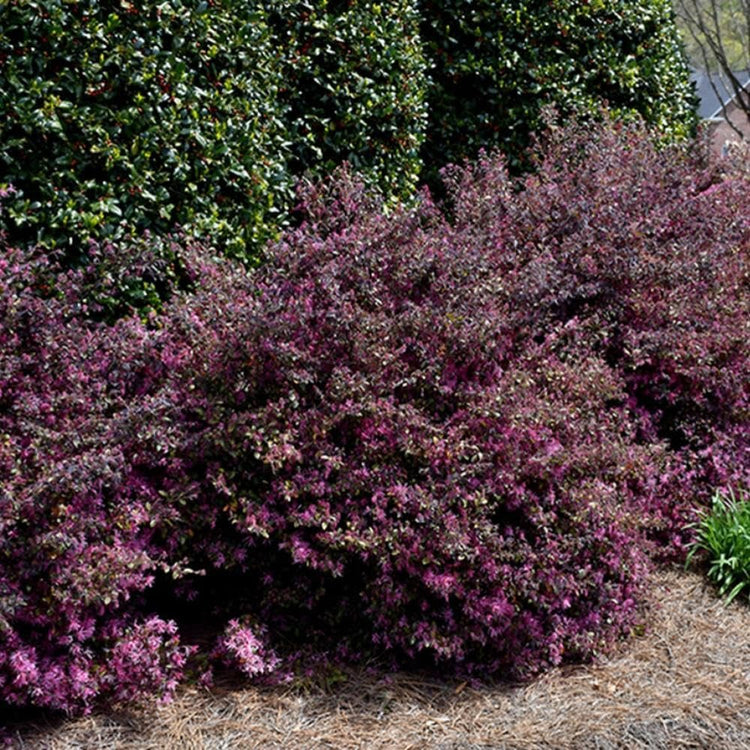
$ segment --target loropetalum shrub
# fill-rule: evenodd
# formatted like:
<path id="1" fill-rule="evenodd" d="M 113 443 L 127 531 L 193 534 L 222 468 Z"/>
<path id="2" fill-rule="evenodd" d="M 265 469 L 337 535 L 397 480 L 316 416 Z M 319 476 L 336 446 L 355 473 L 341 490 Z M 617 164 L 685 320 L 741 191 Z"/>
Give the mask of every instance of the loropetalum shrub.
<path id="1" fill-rule="evenodd" d="M 159 451 L 138 428 L 140 408 L 160 408 L 142 401 L 153 359 L 146 329 L 138 320 L 123 320 L 113 329 L 84 322 L 80 289 L 86 286 L 84 273 L 65 275 L 43 251 L 23 252 L 3 245 L 0 261 L 0 565 L 0 697 L 11 704 L 31 704 L 69 711 L 87 709 L 100 696 L 117 703 L 152 695 L 168 696 L 182 675 L 187 652 L 180 644 L 175 625 L 142 608 L 137 601 L 141 591 L 149 587 L 157 570 L 171 569 L 164 547 L 151 542 L 156 529 L 175 515 L 162 498 L 172 470 L 166 455 L 158 478 L 143 474 L 138 454 Z"/>
<path id="2" fill-rule="evenodd" d="M 417 183 L 421 167 L 420 148 L 427 122 L 427 65 L 422 50 L 415 0 L 398 0 L 387 3 L 328 0 L 323 2 L 266 0 L 274 42 L 279 52 L 284 84 L 278 95 L 285 105 L 284 124 L 290 147 L 289 169 L 294 175 L 320 178 L 346 160 L 368 181 L 390 196 L 409 198 Z"/>
<path id="3" fill-rule="evenodd" d="M 205 608 L 208 590 L 223 592 L 209 604 L 228 625 L 208 655 L 257 677 L 283 662 L 292 639 L 329 634 L 329 645 L 385 650 L 402 663 L 438 662 L 464 672 L 526 676 L 562 662 L 593 658 L 640 622 L 646 573 L 653 558 L 682 557 L 690 537 L 683 529 L 718 485 L 748 486 L 745 449 L 750 191 L 742 172 L 704 165 L 701 154 L 679 146 L 657 150 L 643 127 L 606 122 L 558 128 L 540 149 L 533 176 L 514 182 L 499 157 L 445 173 L 451 221 L 425 195 L 415 208 L 383 211 L 380 201 L 345 173 L 303 195 L 307 220 L 275 247 L 268 265 L 253 273 L 192 248 L 182 254 L 197 287 L 148 320 L 127 319 L 110 328 L 76 319 L 76 278 L 61 299 L 45 297 L 44 270 L 17 251 L 3 271 L 1 449 L 4 474 L 2 557 L 3 615 L 0 693 L 5 701 L 76 707 L 103 695 L 134 696 L 115 655 L 143 652 L 127 644 L 161 639 L 152 686 L 167 692 L 185 656 L 160 606 L 165 597 L 148 597 L 152 580 Z M 47 683 L 20 675 L 51 674 L 49 664 L 75 677 L 52 699 Z"/>
<path id="4" fill-rule="evenodd" d="M 549 137 L 533 176 L 515 184 L 498 158 L 445 174 L 452 199 L 450 224 L 425 196 L 418 210 L 388 213 L 346 177 L 307 196 L 309 220 L 277 246 L 271 263 L 251 280 L 215 271 L 168 327 L 191 351 L 174 377 L 173 401 L 187 417 L 191 489 L 197 493 L 189 527 L 202 521 L 233 533 L 205 534 L 189 543 L 209 566 L 253 571 L 246 593 L 269 618 L 284 602 L 305 600 L 330 618 L 360 611 L 373 641 L 406 656 L 429 655 L 469 667 L 528 674 L 564 659 L 591 657 L 634 624 L 649 552 L 657 557 L 682 556 L 689 537 L 682 529 L 715 484 L 744 478 L 743 427 L 746 422 L 746 358 L 748 206 L 747 180 L 704 167 L 702 153 L 678 146 L 658 150 L 641 126 L 570 125 Z"/>
<path id="5" fill-rule="evenodd" d="M 247 676 L 252 677 L 274 672 L 281 664 L 279 657 L 269 648 L 264 639 L 264 632 L 259 630 L 257 626 L 242 622 L 236 619 L 230 619 L 223 635 L 218 639 L 214 656 L 228 666 L 237 668 Z"/>
<path id="6" fill-rule="evenodd" d="M 421 33 L 432 69 L 428 98 L 430 118 L 423 152 L 427 177 L 433 181 L 443 164 L 475 158 L 479 148 L 501 147 L 515 170 L 523 160 L 530 134 L 540 128 L 542 107 L 553 104 L 566 113 L 598 110 L 604 102 L 621 114 L 636 112 L 653 125 L 672 135 L 687 135 L 696 125 L 694 98 L 670 0 L 590 0 L 556 0 L 539 4 L 523 0 L 424 0 L 420 3 Z"/>
<path id="7" fill-rule="evenodd" d="M 146 231 L 164 235 L 177 226 L 210 240 L 225 253 L 255 258 L 268 236 L 277 236 L 279 212 L 283 210 L 292 188 L 286 171 L 281 101 L 278 97 L 282 74 L 260 4 L 228 0 L 113 3 L 85 0 L 71 2 L 11 0 L 0 9 L 0 177 L 18 190 L 1 221 L 13 244 L 33 243 L 66 249 L 74 255 L 85 252 L 88 240 L 117 240 Z"/>
<path id="8" fill-rule="evenodd" d="M 689 472 L 704 472 L 708 499 L 714 486 L 745 485 L 748 469 L 745 434 L 748 414 L 747 390 L 748 278 L 749 221 L 746 165 L 728 161 L 702 169 L 704 144 L 661 150 L 636 127 L 611 130 L 605 125 L 588 134 L 588 128 L 553 129 L 538 176 L 528 178 L 524 184 L 525 211 L 511 219 L 517 231 L 546 247 L 551 256 L 543 271 L 555 279 L 545 294 L 545 317 L 555 320 L 591 312 L 588 341 L 625 379 L 629 407 L 638 420 L 638 441 L 664 440 L 674 455 L 687 462 Z"/>

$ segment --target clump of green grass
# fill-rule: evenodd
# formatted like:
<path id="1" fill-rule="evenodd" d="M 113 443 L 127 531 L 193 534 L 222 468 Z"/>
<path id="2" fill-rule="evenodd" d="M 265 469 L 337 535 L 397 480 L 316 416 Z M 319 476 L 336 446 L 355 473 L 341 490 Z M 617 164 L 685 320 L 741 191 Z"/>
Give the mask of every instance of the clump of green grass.
<path id="1" fill-rule="evenodd" d="M 702 551 L 708 554 L 708 578 L 718 586 L 720 595 L 726 597 L 728 603 L 744 592 L 750 597 L 750 500 L 741 489 L 736 497 L 731 489 L 725 492 L 717 491 L 714 495 L 711 512 L 704 515 L 697 523 L 698 535 L 691 548 L 685 565 L 690 564 L 696 553 Z"/>

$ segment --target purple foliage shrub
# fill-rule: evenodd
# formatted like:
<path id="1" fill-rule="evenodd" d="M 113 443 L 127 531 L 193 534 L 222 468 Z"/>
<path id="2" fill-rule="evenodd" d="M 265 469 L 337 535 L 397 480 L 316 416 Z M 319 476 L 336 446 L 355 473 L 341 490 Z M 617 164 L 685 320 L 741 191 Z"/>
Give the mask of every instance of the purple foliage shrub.
<path id="1" fill-rule="evenodd" d="M 442 662 L 466 672 L 528 676 L 560 662 L 594 658 L 639 623 L 647 572 L 654 558 L 681 557 L 687 540 L 684 526 L 719 483 L 746 484 L 748 256 L 750 203 L 747 176 L 724 165 L 706 166 L 697 150 L 674 146 L 658 150 L 640 126 L 606 123 L 586 128 L 574 124 L 550 132 L 533 174 L 520 183 L 509 178 L 501 160 L 490 157 L 444 174 L 452 202 L 447 213 L 424 195 L 416 208 L 387 210 L 345 172 L 302 196 L 306 221 L 274 247 L 268 264 L 252 274 L 191 247 L 183 253 L 197 286 L 147 321 L 124 320 L 109 328 L 78 317 L 74 275 L 56 281 L 59 299 L 44 293 L 45 264 L 6 250 L 0 276 L 0 466 L 3 470 L 0 639 L 0 695 L 5 701 L 65 707 L 86 706 L 98 694 L 130 699 L 149 691 L 168 693 L 183 668 L 186 652 L 148 590 L 155 578 L 184 598 L 199 596 L 221 575 L 234 576 L 222 591 L 227 626 L 211 655 L 256 677 L 278 666 L 278 633 L 357 630 L 352 647 L 377 647 L 400 659 Z M 127 679 L 145 674 L 143 692 Z M 142 644 L 159 642 L 149 660 Z"/>
<path id="2" fill-rule="evenodd" d="M 282 601 L 306 601 L 311 610 L 336 607 L 343 622 L 358 611 L 373 642 L 402 655 L 443 659 L 468 669 L 526 675 L 566 659 L 591 658 L 630 630 L 637 617 L 650 557 L 680 557 L 686 542 L 684 527 L 716 483 L 747 481 L 745 449 L 748 197 L 747 180 L 704 165 L 699 151 L 677 146 L 658 150 L 641 127 L 609 124 L 552 131 L 533 176 L 520 185 L 509 179 L 499 158 L 446 172 L 453 199 L 450 222 L 426 195 L 416 209 L 386 212 L 348 175 L 311 190 L 304 199 L 308 220 L 278 245 L 268 266 L 252 278 L 215 271 L 186 306 L 175 308 L 168 327 L 190 353 L 169 377 L 188 437 L 193 516 L 188 526 L 208 520 L 211 530 L 233 528 L 190 542 L 210 567 L 250 569 L 267 618 Z M 333 605 L 319 590 L 338 592 Z"/>
<path id="3" fill-rule="evenodd" d="M 87 322 L 81 293 L 87 289 L 86 272 L 63 274 L 44 253 L 24 252 L 4 246 L 0 263 L 0 579 L 0 697 L 11 704 L 31 704 L 65 710 L 86 710 L 99 695 L 117 703 L 152 694 L 168 697 L 182 673 L 187 653 L 172 624 L 142 611 L 136 600 L 152 581 L 156 571 L 172 566 L 163 546 L 152 543 L 156 530 L 176 515 L 160 494 L 168 486 L 170 467 L 165 463 L 160 477 L 145 475 L 138 455 L 160 449 L 139 432 L 138 410 L 151 410 L 147 395 L 150 363 L 155 362 L 149 331 L 137 320 L 123 320 L 111 329 Z M 148 470 L 156 464 L 149 455 Z"/>

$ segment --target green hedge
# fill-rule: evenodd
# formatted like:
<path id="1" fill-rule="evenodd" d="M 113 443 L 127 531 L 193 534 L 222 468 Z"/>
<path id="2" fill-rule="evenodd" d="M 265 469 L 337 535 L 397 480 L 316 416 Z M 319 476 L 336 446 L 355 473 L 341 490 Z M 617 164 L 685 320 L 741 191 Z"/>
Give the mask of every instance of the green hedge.
<path id="1" fill-rule="evenodd" d="M 276 209 L 289 188 L 282 142 L 282 111 L 277 92 L 282 83 L 264 13 L 236 0 L 116 2 L 46 0 L 5 2 L 0 10 L 0 182 L 12 183 L 19 192 L 6 206 L 3 221 L 12 242 L 69 247 L 76 254 L 90 237 L 118 239 L 147 230 L 161 235 L 179 225 L 191 233 L 207 236 L 229 253 L 242 254 L 276 232 Z"/>
<path id="2" fill-rule="evenodd" d="M 316 2 L 267 0 L 279 50 L 282 54 L 285 84 L 281 97 L 287 108 L 287 131 L 292 147 L 291 171 L 296 175 L 324 176 L 345 160 L 385 193 L 402 197 L 410 194 L 417 184 L 421 165 L 420 151 L 426 127 L 426 65 L 419 36 L 419 19 L 415 0 L 393 0 L 387 3 L 320 0 Z"/>
<path id="3" fill-rule="evenodd" d="M 530 0 L 423 0 L 421 30 L 433 68 L 429 97 L 430 123 L 422 155 L 434 178 L 435 170 L 445 163 L 474 157 L 481 147 L 500 146 L 510 158 L 512 166 L 518 167 L 532 131 L 540 127 L 542 105 L 553 104 L 563 112 L 598 110 L 605 100 L 616 114 L 638 113 L 650 124 L 671 135 L 688 135 L 696 123 L 692 90 L 673 15 L 670 0 L 553 0 L 547 3 Z"/>
<path id="4" fill-rule="evenodd" d="M 501 146 L 517 169 L 532 131 L 540 127 L 543 104 L 555 104 L 562 112 L 597 111 L 605 99 L 615 114 L 638 113 L 667 134 L 686 134 L 694 124 L 693 99 L 669 0 L 394 0 L 390 3 L 348 0 L 184 0 L 99 2 L 95 0 L 12 0 L 0 5 L 0 185 L 12 183 L 18 191 L 8 200 L 0 225 L 13 243 L 69 248 L 74 257 L 85 250 L 88 238 L 119 241 L 148 231 L 163 236 L 179 225 L 189 233 L 207 238 L 223 252 L 255 260 L 264 241 L 278 232 L 291 205 L 295 178 L 323 176 L 345 160 L 388 196 L 409 197 L 422 177 L 431 185 L 443 164 L 473 157 L 481 147 Z"/>

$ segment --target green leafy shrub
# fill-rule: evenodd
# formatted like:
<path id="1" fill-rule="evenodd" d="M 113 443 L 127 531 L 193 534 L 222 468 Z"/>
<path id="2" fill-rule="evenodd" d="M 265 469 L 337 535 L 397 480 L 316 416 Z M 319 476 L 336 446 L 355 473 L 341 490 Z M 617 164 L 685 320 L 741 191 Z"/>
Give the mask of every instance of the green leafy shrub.
<path id="1" fill-rule="evenodd" d="M 708 560 L 708 578 L 719 587 L 719 593 L 727 598 L 728 603 L 744 592 L 750 597 L 750 500 L 746 499 L 744 491 L 740 490 L 737 498 L 731 490 L 726 493 L 716 492 L 710 512 L 705 513 L 697 525 L 697 537 L 688 556 L 688 564 L 698 551 L 706 553 Z"/>
<path id="2" fill-rule="evenodd" d="M 474 158 L 481 147 L 500 146 L 509 158 L 511 167 L 517 167 L 528 142 L 529 134 L 541 127 L 540 112 L 543 105 L 554 104 L 562 113 L 597 110 L 604 101 L 617 113 L 638 112 L 649 123 L 668 133 L 688 134 L 696 123 L 692 91 L 675 24 L 670 0 L 557 0 L 541 3 L 524 0 L 423 0 L 420 5 L 422 18 L 421 31 L 432 67 L 429 95 L 430 120 L 423 156 L 433 182 L 438 168 L 448 162 L 458 163 L 465 158 Z"/>
<path id="3" fill-rule="evenodd" d="M 408 196 L 417 183 L 421 162 L 419 151 L 426 126 L 426 63 L 421 49 L 415 0 L 399 0 L 386 3 L 325 0 L 321 2 L 268 0 L 276 44 L 282 55 L 284 86 L 280 94 L 287 107 L 285 122 L 292 155 L 290 166 L 294 174 L 321 177 L 345 161 L 387 195 Z"/>
<path id="4" fill-rule="evenodd" d="M 164 235 L 179 225 L 187 232 L 208 238 L 223 251 L 252 258 L 263 240 L 276 233 L 277 210 L 288 192 L 277 92 L 281 84 L 264 15 L 254 5 L 233 0 L 114 3 L 85 0 L 71 2 L 11 0 L 0 7 L 0 172 L 18 191 L 6 207 L 2 225 L 12 243 L 62 247 L 77 255 L 85 251 L 88 238 L 118 240 L 144 231 Z"/>

